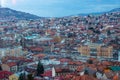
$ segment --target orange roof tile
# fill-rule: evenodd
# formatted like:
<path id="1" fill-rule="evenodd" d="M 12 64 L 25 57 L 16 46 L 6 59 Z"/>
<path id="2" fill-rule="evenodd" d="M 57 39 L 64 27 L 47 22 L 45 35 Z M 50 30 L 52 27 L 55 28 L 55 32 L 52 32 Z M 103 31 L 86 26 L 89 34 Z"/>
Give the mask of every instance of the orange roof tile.
<path id="1" fill-rule="evenodd" d="M 45 57 L 45 54 L 35 54 L 37 55 L 33 55 L 36 57 Z"/>
<path id="2" fill-rule="evenodd" d="M 18 65 L 14 62 L 10 62 L 6 64 L 10 67 L 12 67 Z"/>
<path id="3" fill-rule="evenodd" d="M 113 77 L 113 80 L 119 80 L 119 78 L 117 74 Z"/>

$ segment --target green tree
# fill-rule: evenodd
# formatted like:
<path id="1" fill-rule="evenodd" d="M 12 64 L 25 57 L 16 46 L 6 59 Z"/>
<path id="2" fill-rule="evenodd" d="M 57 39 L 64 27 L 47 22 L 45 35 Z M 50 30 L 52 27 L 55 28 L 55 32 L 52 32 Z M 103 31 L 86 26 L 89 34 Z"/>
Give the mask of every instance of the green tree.
<path id="1" fill-rule="evenodd" d="M 24 80 L 26 80 L 26 73 L 24 71 L 23 76 Z"/>
<path id="2" fill-rule="evenodd" d="M 90 64 L 93 64 L 93 61 L 91 60 L 86 61 Z"/>
<path id="3" fill-rule="evenodd" d="M 0 71 L 2 71 L 2 68 L 0 64 Z"/>
<path id="4" fill-rule="evenodd" d="M 44 73 L 44 69 L 43 65 L 39 60 L 37 67 L 37 76 L 38 76 Z"/>
<path id="5" fill-rule="evenodd" d="M 27 80 L 34 80 L 34 78 L 32 74 L 28 74 L 27 76 Z"/>
<path id="6" fill-rule="evenodd" d="M 23 73 L 21 73 L 18 80 L 24 80 L 23 75 Z"/>
<path id="7" fill-rule="evenodd" d="M 21 73 L 18 80 L 26 80 L 26 76 L 25 72 L 23 73 Z"/>
<path id="8" fill-rule="evenodd" d="M 86 69 L 85 68 L 84 74 L 87 75 L 89 74 L 88 70 Z"/>

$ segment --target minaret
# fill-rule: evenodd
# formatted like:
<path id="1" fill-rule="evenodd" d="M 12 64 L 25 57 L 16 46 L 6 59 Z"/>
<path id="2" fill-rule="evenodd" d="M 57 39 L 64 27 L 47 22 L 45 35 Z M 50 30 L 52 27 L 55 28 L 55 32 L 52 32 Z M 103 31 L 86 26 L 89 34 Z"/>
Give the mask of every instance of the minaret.
<path id="1" fill-rule="evenodd" d="M 56 72 L 54 67 L 52 67 L 52 77 L 54 78 L 56 76 Z"/>

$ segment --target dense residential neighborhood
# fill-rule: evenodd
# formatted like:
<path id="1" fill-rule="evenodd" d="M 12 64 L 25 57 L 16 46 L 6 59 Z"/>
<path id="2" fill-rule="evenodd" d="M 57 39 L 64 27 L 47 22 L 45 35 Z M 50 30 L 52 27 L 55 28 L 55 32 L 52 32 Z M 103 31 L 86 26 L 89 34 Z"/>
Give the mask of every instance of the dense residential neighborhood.
<path id="1" fill-rule="evenodd" d="M 50 18 L 30 19 L 18 19 L 13 16 L 9 17 L 0 17 L 0 80 L 120 80 L 120 12 L 118 11 L 116 12 L 110 12 L 99 15 L 76 16 L 70 16 L 58 18 Z"/>

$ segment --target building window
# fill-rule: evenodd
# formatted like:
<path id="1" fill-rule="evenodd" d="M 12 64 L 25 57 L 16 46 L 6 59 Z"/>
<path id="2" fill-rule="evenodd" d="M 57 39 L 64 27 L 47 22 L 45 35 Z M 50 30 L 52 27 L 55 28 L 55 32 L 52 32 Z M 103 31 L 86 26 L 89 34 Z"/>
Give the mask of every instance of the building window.
<path id="1" fill-rule="evenodd" d="M 90 51 L 90 55 L 93 56 L 97 56 L 97 49 L 95 48 L 91 48 Z"/>

